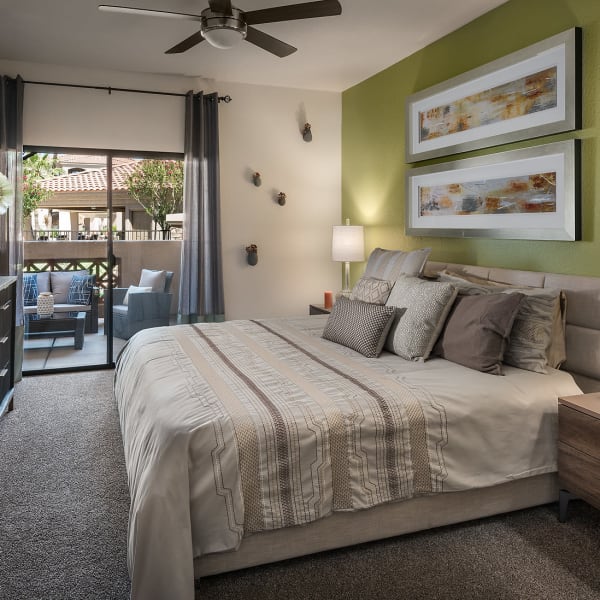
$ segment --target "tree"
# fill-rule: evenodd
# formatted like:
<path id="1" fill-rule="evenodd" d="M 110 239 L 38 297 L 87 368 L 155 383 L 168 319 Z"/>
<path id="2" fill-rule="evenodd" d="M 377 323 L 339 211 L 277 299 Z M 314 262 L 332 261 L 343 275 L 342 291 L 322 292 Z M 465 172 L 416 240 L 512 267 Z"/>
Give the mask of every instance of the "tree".
<path id="1" fill-rule="evenodd" d="M 170 226 L 166 219 L 167 215 L 182 211 L 183 199 L 183 165 L 181 161 L 161 160 L 141 160 L 134 172 L 128 176 L 125 182 L 129 195 L 135 199 L 162 229 L 163 233 L 163 240 L 167 237 Z"/>
<path id="2" fill-rule="evenodd" d="M 40 204 L 52 196 L 52 192 L 43 188 L 38 184 L 40 180 L 62 174 L 62 170 L 58 165 L 57 157 L 44 154 L 33 153 L 25 156 L 23 160 L 23 220 L 27 219 Z"/>

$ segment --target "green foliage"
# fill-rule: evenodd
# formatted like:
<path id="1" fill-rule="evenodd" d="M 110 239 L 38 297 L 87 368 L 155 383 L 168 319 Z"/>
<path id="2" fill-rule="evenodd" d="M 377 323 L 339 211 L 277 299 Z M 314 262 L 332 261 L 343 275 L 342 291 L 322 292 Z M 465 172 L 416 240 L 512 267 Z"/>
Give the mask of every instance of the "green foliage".
<path id="1" fill-rule="evenodd" d="M 137 201 L 161 228 L 164 236 L 171 227 L 166 220 L 167 214 L 182 212 L 183 198 L 183 165 L 181 161 L 161 160 L 143 160 L 137 165 L 136 169 L 125 181 L 129 195 Z"/>
<path id="2" fill-rule="evenodd" d="M 40 180 L 59 175 L 63 172 L 57 164 L 57 157 L 37 153 L 31 155 L 24 159 L 23 164 L 23 219 L 28 218 L 35 209 L 43 202 L 52 196 L 52 192 L 43 188 L 38 184 Z"/>

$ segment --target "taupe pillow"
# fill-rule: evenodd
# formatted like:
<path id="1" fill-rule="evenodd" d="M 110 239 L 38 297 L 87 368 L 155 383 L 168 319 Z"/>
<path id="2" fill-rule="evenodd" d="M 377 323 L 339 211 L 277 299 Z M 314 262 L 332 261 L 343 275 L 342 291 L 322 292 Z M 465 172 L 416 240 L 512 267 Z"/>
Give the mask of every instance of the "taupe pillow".
<path id="1" fill-rule="evenodd" d="M 364 276 L 362 276 L 353 288 L 350 297 L 351 300 L 358 300 L 381 305 L 385 304 L 390 294 L 393 285 L 390 281 Z"/>
<path id="2" fill-rule="evenodd" d="M 505 349 L 523 294 L 517 293 L 505 294 L 499 293 L 482 295 L 458 296 L 447 319 L 444 329 L 435 347 L 434 353 L 448 360 L 482 372 L 502 376 L 502 362 Z"/>
<path id="3" fill-rule="evenodd" d="M 424 248 L 411 251 L 391 250 L 376 248 L 370 254 L 365 270 L 364 275 L 370 277 L 387 280 L 392 282 L 398 279 L 402 274 L 414 276 L 420 276 L 432 248 Z"/>
<path id="4" fill-rule="evenodd" d="M 370 358 L 376 357 L 380 354 L 395 313 L 395 308 L 368 303 L 357 300 L 351 300 L 342 296 L 335 303 L 326 323 L 322 337 L 331 341 L 350 348 Z"/>
<path id="5" fill-rule="evenodd" d="M 456 290 L 450 283 L 433 282 L 422 280 L 415 277 L 402 276 L 397 280 L 387 301 L 387 306 L 394 306 L 397 310 L 396 315 L 385 344 L 386 349 L 408 360 L 426 360 L 430 353 L 440 333 L 457 294 Z"/>

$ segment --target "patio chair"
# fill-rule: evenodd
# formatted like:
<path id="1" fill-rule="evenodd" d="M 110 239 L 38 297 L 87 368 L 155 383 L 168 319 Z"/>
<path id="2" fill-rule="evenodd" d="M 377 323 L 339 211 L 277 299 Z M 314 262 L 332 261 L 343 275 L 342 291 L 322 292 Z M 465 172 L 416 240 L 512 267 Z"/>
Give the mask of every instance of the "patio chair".
<path id="1" fill-rule="evenodd" d="M 169 318 L 172 295 L 170 289 L 174 273 L 169 271 L 163 271 L 143 269 L 139 285 L 126 288 L 113 288 L 113 336 L 123 339 L 128 339 L 139 331 L 149 328 L 169 325 Z"/>

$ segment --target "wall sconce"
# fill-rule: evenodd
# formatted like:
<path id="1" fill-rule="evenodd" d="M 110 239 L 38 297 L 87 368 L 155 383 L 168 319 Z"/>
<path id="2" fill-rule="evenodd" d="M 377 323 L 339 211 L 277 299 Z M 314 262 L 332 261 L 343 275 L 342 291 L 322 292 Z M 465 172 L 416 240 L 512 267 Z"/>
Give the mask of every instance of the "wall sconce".
<path id="1" fill-rule="evenodd" d="M 312 140 L 312 136 L 311 127 L 310 123 L 305 123 L 302 133 L 303 140 L 306 142 L 311 142 Z"/>
<path id="2" fill-rule="evenodd" d="M 284 206 L 286 203 L 286 194 L 283 192 L 279 192 L 278 196 L 277 197 L 277 202 L 278 202 L 280 206 Z"/>
<path id="3" fill-rule="evenodd" d="M 247 262 L 250 266 L 254 266 L 256 265 L 258 261 L 257 250 L 257 246 L 256 244 L 252 244 L 248 246 L 245 249 L 247 253 Z"/>
<path id="4" fill-rule="evenodd" d="M 254 172 L 252 176 L 252 180 L 255 186 L 258 187 L 261 185 L 262 181 L 261 182 L 261 177 L 259 172 Z"/>

